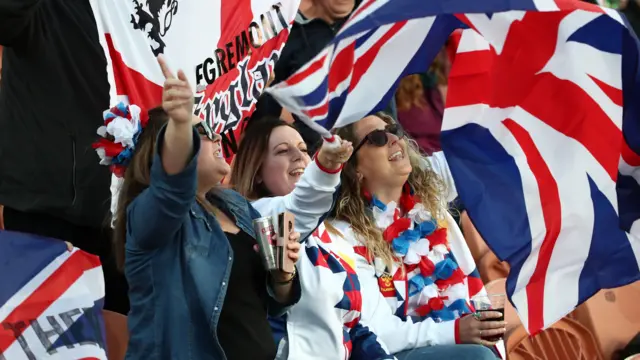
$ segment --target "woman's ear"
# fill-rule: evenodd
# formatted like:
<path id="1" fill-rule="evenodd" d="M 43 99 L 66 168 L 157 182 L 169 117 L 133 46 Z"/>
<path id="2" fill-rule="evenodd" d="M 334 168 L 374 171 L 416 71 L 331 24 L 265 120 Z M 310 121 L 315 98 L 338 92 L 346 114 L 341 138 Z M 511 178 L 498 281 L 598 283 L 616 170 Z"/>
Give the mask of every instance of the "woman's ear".
<path id="1" fill-rule="evenodd" d="M 263 183 L 263 179 L 261 175 L 262 167 L 262 165 L 261 165 L 256 172 L 253 178 L 253 183 L 257 184 L 261 184 Z"/>
<path id="2" fill-rule="evenodd" d="M 358 181 L 358 182 L 362 182 L 363 178 L 363 177 L 362 173 L 358 172 L 356 173 Z"/>

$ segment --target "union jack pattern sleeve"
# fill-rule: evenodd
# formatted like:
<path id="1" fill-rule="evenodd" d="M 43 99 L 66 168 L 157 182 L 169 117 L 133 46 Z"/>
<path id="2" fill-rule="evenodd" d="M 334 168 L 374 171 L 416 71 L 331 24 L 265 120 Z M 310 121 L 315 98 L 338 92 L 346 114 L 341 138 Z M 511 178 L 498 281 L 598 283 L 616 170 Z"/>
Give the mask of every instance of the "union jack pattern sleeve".
<path id="1" fill-rule="evenodd" d="M 369 328 L 360 323 L 361 309 L 363 300 L 359 278 L 355 270 L 355 255 L 350 244 L 340 237 L 330 234 L 322 223 L 305 242 L 297 267 L 302 289 L 301 300 L 287 312 L 287 337 L 285 342 L 287 349 L 282 352 L 289 354 L 286 358 L 291 359 L 319 360 L 324 359 L 350 359 L 354 354 L 353 359 L 386 359 L 390 358 L 383 345 Z"/>

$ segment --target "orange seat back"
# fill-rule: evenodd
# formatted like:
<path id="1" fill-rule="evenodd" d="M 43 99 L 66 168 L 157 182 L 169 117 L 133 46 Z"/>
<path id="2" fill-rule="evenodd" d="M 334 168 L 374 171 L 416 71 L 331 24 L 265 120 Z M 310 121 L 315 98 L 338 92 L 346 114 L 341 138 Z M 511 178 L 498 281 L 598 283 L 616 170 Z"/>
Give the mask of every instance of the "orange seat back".
<path id="1" fill-rule="evenodd" d="M 604 360 L 602 354 L 589 330 L 575 321 L 569 318 L 563 318 L 551 327 L 533 337 L 528 336 L 524 328 L 520 326 L 508 337 L 506 346 L 509 360 L 527 360 L 531 359 L 556 360 Z"/>
<path id="2" fill-rule="evenodd" d="M 594 335 L 606 359 L 610 359 L 616 351 L 625 347 L 640 330 L 640 312 L 637 305 L 640 298 L 640 281 L 623 287 L 612 289 L 602 290 L 576 309 L 571 316 L 589 329 Z"/>
<path id="3" fill-rule="evenodd" d="M 118 313 L 106 310 L 103 310 L 103 315 L 106 333 L 107 351 L 108 360 L 124 360 L 126 353 L 128 344 L 129 336 L 127 325 L 127 317 Z"/>

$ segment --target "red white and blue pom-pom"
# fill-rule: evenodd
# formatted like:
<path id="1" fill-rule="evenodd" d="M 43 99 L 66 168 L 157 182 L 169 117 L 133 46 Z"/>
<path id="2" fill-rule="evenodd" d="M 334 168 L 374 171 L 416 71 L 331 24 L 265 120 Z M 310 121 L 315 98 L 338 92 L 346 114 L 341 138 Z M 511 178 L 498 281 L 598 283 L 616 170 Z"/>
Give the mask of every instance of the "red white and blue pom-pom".
<path id="1" fill-rule="evenodd" d="M 141 116 L 141 109 L 135 105 L 126 105 L 122 102 L 103 113 L 104 125 L 98 128 L 97 132 L 101 138 L 92 145 L 100 159 L 100 164 L 110 166 L 112 172 L 118 177 L 122 177 L 126 168 L 130 161 L 139 135 L 146 124 L 146 117 Z"/>

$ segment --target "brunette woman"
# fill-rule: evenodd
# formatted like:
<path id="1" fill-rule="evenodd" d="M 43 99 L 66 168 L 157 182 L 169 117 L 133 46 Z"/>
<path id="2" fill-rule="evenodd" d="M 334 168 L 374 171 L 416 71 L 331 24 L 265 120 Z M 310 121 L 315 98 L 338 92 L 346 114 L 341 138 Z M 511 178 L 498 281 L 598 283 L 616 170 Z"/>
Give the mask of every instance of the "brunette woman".
<path id="1" fill-rule="evenodd" d="M 265 118 L 251 124 L 245 131 L 235 158 L 230 183 L 234 189 L 251 201 L 253 206 L 263 215 L 275 215 L 285 210 L 295 214 L 295 228 L 303 239 L 317 227 L 322 216 L 330 211 L 339 184 L 341 167 L 349 158 L 353 150 L 352 143 L 333 138 L 335 144 L 325 141 L 319 151 L 312 158 L 308 153 L 307 146 L 298 131 L 290 124 L 277 118 Z"/>
<path id="2" fill-rule="evenodd" d="M 273 359 L 276 352 L 266 314 L 279 315 L 300 298 L 299 281 L 295 275 L 278 271 L 267 273 L 260 261 L 251 220 L 261 216 L 239 193 L 216 186 L 230 170 L 222 155 L 219 137 L 204 123 L 192 117 L 193 94 L 182 70 L 176 78 L 159 58 L 166 79 L 163 92 L 163 109 L 151 110 L 148 123 L 139 136 L 120 191 L 115 231 L 116 243 L 130 288 L 131 309 L 128 319 L 130 334 L 127 359 Z M 289 245 L 288 256 L 297 262 L 299 244 Z"/>

